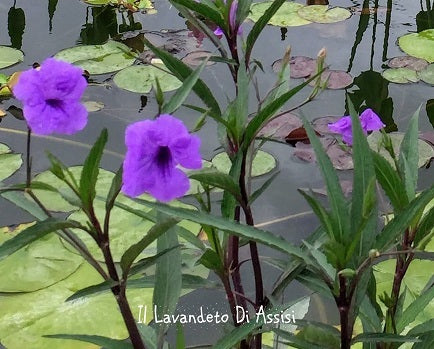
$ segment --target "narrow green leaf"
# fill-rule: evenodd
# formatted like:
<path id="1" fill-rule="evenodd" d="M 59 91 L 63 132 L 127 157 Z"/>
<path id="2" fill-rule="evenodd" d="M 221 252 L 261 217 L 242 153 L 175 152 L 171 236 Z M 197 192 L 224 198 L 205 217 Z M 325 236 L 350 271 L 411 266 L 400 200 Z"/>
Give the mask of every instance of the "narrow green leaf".
<path id="1" fill-rule="evenodd" d="M 398 333 L 401 333 L 405 328 L 408 325 L 416 319 L 417 315 L 421 313 L 425 308 L 434 298 L 434 287 L 430 287 L 428 290 L 423 293 L 418 297 L 404 310 L 402 314 L 397 321 L 396 326 Z"/>
<path id="2" fill-rule="evenodd" d="M 352 343 L 363 342 L 386 343 L 395 343 L 416 342 L 420 342 L 420 340 L 416 338 L 407 336 L 402 336 L 394 334 L 382 333 L 362 333 L 364 334 L 360 334 L 353 338 Z"/>
<path id="3" fill-rule="evenodd" d="M 434 186 L 423 192 L 417 197 L 398 215 L 393 218 L 378 235 L 376 242 L 376 248 L 380 251 L 390 248 L 390 244 L 393 244 L 398 236 L 404 232 L 410 225 L 416 216 L 420 214 L 428 203 L 434 198 Z"/>
<path id="4" fill-rule="evenodd" d="M 427 332 L 433 331 L 434 327 L 434 319 L 431 319 L 427 321 L 412 328 L 408 333 L 408 335 L 413 336 L 418 336 L 423 334 Z"/>
<path id="5" fill-rule="evenodd" d="M 275 173 L 270 177 L 270 178 L 266 180 L 260 188 L 253 192 L 249 199 L 249 205 L 253 205 L 252 204 L 257 198 L 259 198 L 262 193 L 272 184 L 274 180 L 280 173 L 280 171 L 279 171 Z"/>
<path id="6" fill-rule="evenodd" d="M 199 260 L 199 263 L 203 265 L 207 268 L 216 272 L 219 273 L 223 271 L 223 265 L 221 260 L 218 254 L 214 251 L 210 249 L 207 249 L 204 254 L 203 254 Z"/>
<path id="7" fill-rule="evenodd" d="M 201 224 L 208 225 L 224 231 L 226 231 L 234 235 L 258 242 L 262 243 L 268 246 L 291 255 L 298 257 L 306 261 L 309 261 L 309 257 L 297 247 L 272 233 L 248 226 L 203 212 L 199 212 L 186 209 L 173 207 L 160 203 L 156 203 L 141 199 L 135 199 L 135 201 L 149 207 L 168 215 L 185 219 Z"/>
<path id="8" fill-rule="evenodd" d="M 155 280 L 155 285 L 153 295 L 153 304 L 156 308 L 156 312 L 161 319 L 166 314 L 170 315 L 174 313 L 181 293 L 182 285 L 182 279 L 181 266 L 182 262 L 180 249 L 178 249 L 159 258 L 156 265 Z M 159 236 L 157 240 L 157 252 L 159 253 L 167 249 L 179 245 L 176 228 L 172 226 L 169 230 L 165 229 L 165 234 Z M 158 329 L 158 347 L 161 347 L 164 341 L 164 336 L 168 328 L 167 324 L 162 323 L 157 325 Z M 173 218 L 164 218 L 174 220 L 173 225 L 176 221 Z M 165 215 L 159 215 L 161 218 Z"/>
<path id="9" fill-rule="evenodd" d="M 134 261 L 142 252 L 147 247 L 179 222 L 179 220 L 172 218 L 165 218 L 165 219 L 155 224 L 141 240 L 135 244 L 129 247 L 122 256 L 120 263 L 123 272 L 124 278 L 128 273 L 130 268 Z"/>
<path id="10" fill-rule="evenodd" d="M 415 197 L 415 191 L 417 187 L 419 154 L 418 137 L 418 123 L 420 110 L 420 106 L 412 117 L 400 147 L 399 159 L 398 163 L 401 171 L 404 175 L 406 188 L 409 201 Z"/>
<path id="11" fill-rule="evenodd" d="M 249 123 L 246 128 L 242 145 L 243 145 L 244 149 L 247 149 L 255 138 L 257 134 L 260 130 L 274 115 L 284 104 L 302 89 L 307 86 L 309 82 L 315 79 L 318 76 L 316 75 L 311 78 L 300 84 L 289 91 L 285 93 L 262 109 Z"/>
<path id="12" fill-rule="evenodd" d="M 395 169 L 391 166 L 389 162 L 376 151 L 370 151 L 373 158 L 376 176 L 377 179 L 383 189 L 390 200 L 392 205 L 397 213 L 404 208 L 408 204 L 408 200 L 407 195 L 403 195 L 406 191 L 404 185 Z"/>
<path id="13" fill-rule="evenodd" d="M 123 167 L 121 166 L 116 173 L 112 181 L 109 191 L 107 195 L 106 204 L 106 212 L 109 212 L 113 208 L 116 198 L 120 191 L 122 186 Z"/>
<path id="14" fill-rule="evenodd" d="M 123 340 L 114 339 L 106 337 L 93 335 L 67 334 L 57 334 L 55 335 L 45 335 L 44 337 L 50 338 L 63 339 L 75 340 L 94 344 L 105 348 L 106 349 L 131 349 L 133 348 L 132 344 L 128 343 L 127 341 Z"/>
<path id="15" fill-rule="evenodd" d="M 1 196 L 15 205 L 20 208 L 31 214 L 31 215 L 39 220 L 43 220 L 47 218 L 47 214 L 33 201 L 25 196 L 23 192 L 12 191 L 8 191 L 1 194 L 0 195 Z"/>
<path id="16" fill-rule="evenodd" d="M 144 39 L 145 45 L 155 53 L 163 62 L 168 69 L 177 77 L 182 81 L 184 81 L 192 74 L 193 70 L 181 61 L 173 56 L 167 52 L 158 48 L 150 43 L 145 37 Z M 213 114 L 220 116 L 221 114 L 220 108 L 217 102 L 212 93 L 206 84 L 199 78 L 193 88 L 193 90 L 197 95 L 211 110 Z M 197 6 L 202 5 L 194 1 L 188 0 L 182 0 L 182 1 L 189 1 Z M 176 0 L 177 1 L 181 1 L 181 0 Z"/>
<path id="17" fill-rule="evenodd" d="M 201 73 L 209 60 L 205 59 L 199 67 L 183 81 L 183 85 L 178 89 L 168 102 L 163 104 L 161 112 L 165 114 L 171 114 L 177 110 L 182 104 L 189 95 L 198 80 Z"/>
<path id="18" fill-rule="evenodd" d="M 139 273 L 143 273 L 146 269 L 153 265 L 157 262 L 159 258 L 172 251 L 175 249 L 182 247 L 182 245 L 176 245 L 178 246 L 173 246 L 160 252 L 153 256 L 147 257 L 140 260 L 131 267 L 129 272 L 129 276 L 131 276 L 135 275 Z"/>
<path id="19" fill-rule="evenodd" d="M 239 187 L 231 176 L 213 169 L 202 169 L 204 170 L 196 171 L 192 172 L 189 176 L 189 178 L 197 180 L 202 183 L 215 187 L 220 188 L 232 194 L 238 201 L 241 197 L 241 195 Z"/>
<path id="20" fill-rule="evenodd" d="M 104 282 L 84 288 L 76 292 L 72 295 L 66 299 L 66 301 L 70 301 L 85 297 L 92 296 L 109 290 L 113 287 L 119 284 L 117 282 L 113 280 L 106 280 Z"/>
<path id="21" fill-rule="evenodd" d="M 371 184 L 375 182 L 375 173 L 369 145 L 363 132 L 359 118 L 349 97 L 347 103 L 351 115 L 353 139 L 353 160 L 354 164 L 353 187 L 351 210 L 351 230 L 346 233 L 355 233 L 368 217 L 370 212 L 364 212 L 365 203 L 368 198 L 375 198 L 375 186 Z M 351 239 L 351 237 L 347 235 L 347 240 Z"/>
<path id="22" fill-rule="evenodd" d="M 340 185 L 338 177 L 330 160 L 323 148 L 312 127 L 308 121 L 303 118 L 304 127 L 306 131 L 316 155 L 317 161 L 326 185 L 329 201 L 331 206 L 332 228 L 335 240 L 344 243 L 344 237 L 348 236 L 350 231 L 350 223 L 348 206 Z"/>
<path id="23" fill-rule="evenodd" d="M 434 238 L 434 206 L 424 215 L 419 223 L 416 233 L 415 237 L 414 244 L 418 249 L 425 249 L 430 240 Z"/>
<path id="24" fill-rule="evenodd" d="M 194 290 L 202 288 L 207 289 L 224 289 L 221 285 L 215 282 L 208 280 L 196 275 L 182 274 L 182 289 L 187 289 Z M 128 285 L 129 288 L 154 288 L 156 280 L 155 275 L 146 276 L 138 279 L 129 280 Z"/>
<path id="25" fill-rule="evenodd" d="M 322 225 L 323 229 L 327 232 L 329 237 L 333 240 L 334 240 L 334 229 L 330 215 L 320 203 L 319 201 L 314 198 L 314 197 L 299 189 L 298 191 L 299 191 L 311 207 L 315 214 L 319 219 Z"/>
<path id="26" fill-rule="evenodd" d="M 1 260 L 18 250 L 37 240 L 50 233 L 57 230 L 69 228 L 76 228 L 80 226 L 78 222 L 60 220 L 53 218 L 49 218 L 39 222 L 25 229 L 17 235 L 10 239 L 4 242 L 0 247 L 0 260 Z"/>
<path id="27" fill-rule="evenodd" d="M 234 329 L 230 332 L 224 336 L 213 346 L 213 349 L 227 349 L 232 348 L 254 331 L 255 329 L 259 328 L 264 325 L 267 315 L 279 314 L 287 309 L 291 306 L 303 300 L 303 298 L 297 299 L 289 303 L 283 305 L 275 306 L 270 309 L 264 309 L 264 315 L 260 315 L 256 317 L 255 321 L 251 321 L 244 324 Z"/>
<path id="28" fill-rule="evenodd" d="M 315 344 L 310 341 L 300 338 L 296 335 L 290 332 L 282 330 L 283 329 L 278 328 L 274 328 L 272 329 L 275 334 L 280 337 L 279 343 L 285 344 L 289 347 L 303 349 L 328 349 L 328 347 L 321 345 Z M 285 341 L 284 343 L 280 338 L 284 339 Z"/>
<path id="29" fill-rule="evenodd" d="M 94 199 L 96 194 L 95 187 L 99 171 L 99 167 L 103 152 L 104 148 L 108 138 L 108 134 L 107 129 L 103 129 L 99 137 L 90 151 L 89 154 L 84 163 L 83 168 L 80 179 L 80 191 L 81 199 L 85 207 L 89 207 Z"/>
<path id="30" fill-rule="evenodd" d="M 176 349 L 184 349 L 186 348 L 185 337 L 183 327 L 181 323 L 177 323 L 177 328 L 176 345 Z"/>
<path id="31" fill-rule="evenodd" d="M 221 203 L 221 212 L 223 217 L 229 219 L 234 219 L 235 208 L 237 203 L 236 198 L 227 191 L 225 191 L 223 195 L 223 199 Z M 243 156 L 243 152 L 239 151 L 232 160 L 232 164 L 229 171 L 229 175 L 233 180 L 234 182 L 239 180 L 240 176 Z"/>
<path id="32" fill-rule="evenodd" d="M 223 18 L 219 12 L 211 7 L 201 3 L 193 0 L 171 0 L 171 2 L 184 6 L 197 13 L 202 15 L 213 22 L 219 27 L 224 28 L 225 24 Z"/>
<path id="33" fill-rule="evenodd" d="M 245 58 L 249 59 L 254 46 L 257 39 L 269 21 L 278 10 L 287 0 L 275 0 L 272 4 L 259 19 L 254 25 L 249 34 L 246 41 Z"/>

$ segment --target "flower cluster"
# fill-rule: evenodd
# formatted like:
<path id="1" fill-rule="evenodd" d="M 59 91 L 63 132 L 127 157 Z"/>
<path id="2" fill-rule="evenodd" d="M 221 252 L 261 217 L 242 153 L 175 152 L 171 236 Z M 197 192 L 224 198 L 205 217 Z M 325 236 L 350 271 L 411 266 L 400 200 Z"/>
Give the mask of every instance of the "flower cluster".
<path id="1" fill-rule="evenodd" d="M 53 58 L 47 58 L 38 69 L 32 69 L 22 72 L 17 83 L 12 90 L 14 94 L 24 105 L 23 111 L 24 117 L 30 129 L 36 134 L 45 135 L 53 133 L 66 134 L 73 134 L 83 129 L 86 125 L 88 112 L 84 106 L 80 101 L 82 95 L 87 85 L 86 79 L 82 76 L 83 70 L 69 63 L 57 60 Z"/>
<path id="2" fill-rule="evenodd" d="M 349 145 L 352 145 L 353 141 L 352 129 L 351 116 L 345 116 L 334 123 L 328 124 L 328 128 L 332 131 L 342 135 L 342 140 Z M 379 130 L 385 126 L 379 117 L 372 109 L 369 108 L 362 112 L 359 118 L 361 123 L 362 128 L 365 134 L 369 131 L 374 131 Z"/>
<path id="3" fill-rule="evenodd" d="M 177 165 L 190 169 L 199 169 L 203 166 L 199 150 L 200 146 L 200 138 L 194 135 L 189 134 L 188 130 L 181 121 L 168 114 L 162 114 L 155 120 L 146 120 L 133 123 L 127 127 L 125 138 L 127 149 L 123 166 L 123 183 L 122 192 L 129 196 L 134 197 L 147 192 L 160 201 L 167 202 L 184 195 L 189 189 L 189 180 L 185 173 L 179 169 Z"/>

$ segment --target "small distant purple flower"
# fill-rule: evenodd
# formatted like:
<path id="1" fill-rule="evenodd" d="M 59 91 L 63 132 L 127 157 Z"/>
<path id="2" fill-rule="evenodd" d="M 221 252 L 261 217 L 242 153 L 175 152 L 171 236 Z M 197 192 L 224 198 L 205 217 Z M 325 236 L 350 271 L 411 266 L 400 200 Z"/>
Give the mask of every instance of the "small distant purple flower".
<path id="1" fill-rule="evenodd" d="M 353 141 L 352 131 L 351 116 L 344 116 L 335 123 L 328 124 L 328 128 L 333 132 L 338 133 L 342 135 L 342 140 L 349 145 L 352 145 Z M 374 131 L 379 130 L 385 126 L 379 117 L 372 109 L 369 108 L 362 112 L 359 118 L 361 123 L 362 129 L 366 135 L 368 131 Z"/>
<path id="2" fill-rule="evenodd" d="M 222 37 L 224 33 L 223 30 L 219 27 L 217 27 L 214 31 L 213 33 L 217 36 L 221 37 L 221 35 Z"/>
<path id="3" fill-rule="evenodd" d="M 86 125 L 88 112 L 84 106 L 80 101 L 82 95 L 87 85 L 86 79 L 82 76 L 83 70 L 69 63 L 57 60 L 53 58 L 47 58 L 38 69 L 32 69 L 22 72 L 17 83 L 13 89 L 14 96 L 23 102 L 24 107 L 23 113 L 29 127 L 35 134 L 45 135 L 53 133 L 66 134 L 73 134 L 83 129 Z"/>
<path id="4" fill-rule="evenodd" d="M 349 116 L 344 116 L 334 123 L 328 124 L 328 128 L 333 132 L 341 134 L 344 142 L 350 145 L 352 144 L 352 130 L 351 117 Z"/>
<path id="5" fill-rule="evenodd" d="M 199 150 L 200 146 L 200 138 L 194 135 L 189 134 L 188 130 L 182 121 L 168 114 L 162 114 L 155 120 L 140 121 L 127 126 L 125 137 L 127 149 L 123 166 L 123 181 L 122 192 L 131 197 L 136 197 L 146 192 L 160 201 L 167 202 L 184 195 L 188 190 L 190 186 L 189 180 L 185 173 L 179 169 L 177 165 L 190 169 L 199 169 L 203 166 Z"/>

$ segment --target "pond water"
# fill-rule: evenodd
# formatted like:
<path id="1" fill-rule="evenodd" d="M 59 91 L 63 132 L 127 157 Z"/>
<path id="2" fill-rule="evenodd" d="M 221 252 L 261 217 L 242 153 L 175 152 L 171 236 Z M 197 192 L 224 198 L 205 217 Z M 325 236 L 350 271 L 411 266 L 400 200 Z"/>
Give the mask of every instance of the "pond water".
<path id="1" fill-rule="evenodd" d="M 355 78 L 355 84 L 344 90 L 325 90 L 314 101 L 303 107 L 303 114 L 310 120 L 324 116 L 341 116 L 345 114 L 345 93 L 359 90 L 361 95 L 368 95 L 381 86 L 384 93 L 382 100 L 390 96 L 393 106 L 386 123 L 389 130 L 405 131 L 409 118 L 421 104 L 420 130 L 432 134 L 434 121 L 434 88 L 426 83 L 398 84 L 390 83 L 381 77 L 385 62 L 392 57 L 404 55 L 396 43 L 399 36 L 419 30 L 415 18 L 422 9 L 419 1 L 394 0 L 390 1 L 365 1 L 365 7 L 371 8 L 371 13 L 361 15 L 362 0 L 329 0 L 332 6 L 352 7 L 353 13 L 350 19 L 334 24 L 311 24 L 299 27 L 289 27 L 287 31 L 278 27 L 269 26 L 263 33 L 253 55 L 263 63 L 265 72 L 258 75 L 262 93 L 272 86 L 275 76 L 270 65 L 282 56 L 286 47 L 291 44 L 292 55 L 315 57 L 322 46 L 327 49 L 327 63 L 331 68 L 347 71 Z M 27 69 L 35 62 L 39 62 L 63 49 L 80 44 L 100 44 L 111 38 L 118 39 L 133 36 L 119 33 L 124 20 L 131 24 L 126 14 L 113 9 L 93 9 L 79 0 L 14 0 L 3 0 L 0 4 L 0 45 L 10 45 L 11 41 L 25 53 L 24 62 L 0 71 L 7 75 L 19 70 Z M 34 160 L 33 172 L 38 173 L 47 169 L 49 165 L 44 152 L 49 150 L 69 165 L 80 164 L 102 128 L 107 127 L 109 131 L 109 140 L 102 166 L 109 170 L 116 170 L 121 163 L 124 151 L 124 129 L 130 122 L 153 117 L 158 109 L 153 93 L 143 95 L 119 89 L 111 81 L 112 74 L 91 76 L 94 83 L 85 91 L 84 100 L 105 103 L 102 110 L 90 113 L 88 126 L 81 132 L 73 136 L 34 137 L 32 152 Z M 258 200 L 254 208 L 255 220 L 259 226 L 283 236 L 293 242 L 299 242 L 313 231 L 317 223 L 304 199 L 297 193 L 296 188 L 322 188 L 323 182 L 315 164 L 304 162 L 293 157 L 294 148 L 283 144 L 269 143 L 265 147 L 278 161 L 279 175 L 266 194 Z M 185 21 L 166 0 L 159 0 L 155 2 L 156 14 L 133 13 L 135 28 L 144 31 L 158 31 L 187 29 Z M 24 123 L 8 115 L 0 122 L 0 143 L 6 143 L 15 152 L 24 153 L 26 131 Z M 205 69 L 203 76 L 222 106 L 233 91 L 227 68 L 217 64 Z M 224 307 L 225 300 L 222 292 L 204 291 L 184 296 L 180 307 L 197 309 L 204 304 L 216 303 L 217 308 Z M 7 201 L 0 199 L 0 227 L 32 220 L 25 212 L 19 211 Z M 211 159 L 218 146 L 214 124 L 209 121 L 199 134 L 203 141 L 201 151 L 205 159 Z M 186 329 L 189 345 L 211 343 L 221 335 L 214 330 L 195 326 Z M 8 28 L 8 12 L 13 6 L 24 9 L 25 25 L 23 34 Z M 334 323 L 337 314 L 321 311 L 316 300 L 307 316 Z M 182 108 L 175 115 L 184 120 L 189 127 L 193 127 L 199 115 Z M 434 172 L 430 169 L 421 169 L 420 188 L 431 185 Z M 296 298 L 306 292 L 303 286 L 296 284 L 287 291 L 287 298 Z M 268 289 L 278 273 L 271 268 L 266 270 Z M 12 105 L 20 106 L 16 100 L 1 100 L 0 108 L 5 110 Z M 24 181 L 25 175 L 23 167 L 8 182 Z M 307 88 L 290 103 L 301 102 L 310 92 L 312 88 Z M 211 44 L 204 40 L 200 50 L 212 50 Z M 351 171 L 342 171 L 342 178 L 351 179 Z M 140 40 L 129 39 L 129 45 L 140 45 Z M 246 33 L 252 25 L 250 21 L 243 24 Z M 254 180 L 258 186 L 269 177 Z M 193 95 L 188 102 L 199 102 Z M 263 254 L 272 255 L 271 251 L 263 250 Z"/>

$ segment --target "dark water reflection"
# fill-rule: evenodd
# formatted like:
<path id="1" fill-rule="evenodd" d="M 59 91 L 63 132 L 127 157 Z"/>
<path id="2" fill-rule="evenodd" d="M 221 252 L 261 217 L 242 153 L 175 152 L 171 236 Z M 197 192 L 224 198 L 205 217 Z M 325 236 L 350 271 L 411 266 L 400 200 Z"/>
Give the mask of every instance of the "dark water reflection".
<path id="1" fill-rule="evenodd" d="M 434 27 L 434 10 L 420 5 L 418 1 L 396 0 L 380 1 L 330 0 L 332 6 L 354 6 L 355 14 L 346 21 L 328 25 L 312 24 L 301 27 L 287 28 L 267 27 L 253 55 L 264 64 L 266 73 L 258 76 L 263 92 L 275 82 L 270 64 L 282 56 L 287 45 L 291 44 L 292 54 L 314 57 L 323 46 L 327 48 L 327 63 L 334 69 L 346 70 L 354 76 L 354 84 L 345 91 L 326 90 L 313 102 L 303 108 L 304 115 L 310 119 L 328 115 L 342 115 L 346 114 L 345 92 L 349 93 L 357 109 L 371 108 L 381 115 L 388 131 L 405 130 L 409 119 L 418 106 L 422 105 L 420 126 L 422 131 L 432 131 L 434 124 L 434 100 L 433 87 L 423 83 L 400 85 L 390 83 L 382 78 L 381 74 L 385 60 L 403 54 L 396 44 L 397 38 L 407 33 Z M 186 29 L 185 20 L 164 0 L 156 1 L 157 15 L 130 14 L 110 8 L 91 8 L 77 0 L 44 0 L 24 1 L 3 0 L 0 4 L 0 44 L 22 49 L 25 54 L 25 62 L 1 71 L 6 74 L 25 69 L 62 49 L 79 44 L 100 44 L 111 38 L 118 38 L 122 33 L 139 30 Z M 88 125 L 84 131 L 71 137 L 57 136 L 49 138 L 35 138 L 33 152 L 35 173 L 47 169 L 48 165 L 45 155 L 47 148 L 70 165 L 82 163 L 90 145 L 103 127 L 109 128 L 108 152 L 103 160 L 103 167 L 112 170 L 118 169 L 124 150 L 124 128 L 131 122 L 156 115 L 157 107 L 153 94 L 143 96 L 118 89 L 112 85 L 90 85 L 84 99 L 104 102 L 104 110 L 90 114 Z M 278 158 L 280 174 L 265 196 L 259 199 L 254 209 L 257 223 L 295 243 L 306 237 L 318 223 L 311 214 L 292 216 L 309 211 L 309 207 L 295 189 L 302 187 L 322 187 L 322 179 L 315 165 L 301 162 L 290 157 L 294 149 L 284 145 L 267 144 L 265 148 Z M 233 92 L 227 68 L 221 65 L 214 65 L 203 74 L 203 78 L 212 88 L 217 99 L 223 103 Z M 24 123 L 9 116 L 0 122 L 0 142 L 7 143 L 15 152 L 23 152 L 25 145 Z M 196 308 L 212 299 L 221 307 L 225 302 L 223 293 L 206 292 L 185 296 L 180 305 Z M 199 133 L 203 141 L 202 152 L 205 158 L 210 158 L 218 145 L 214 124 L 209 122 Z M 12 224 L 32 218 L 1 200 L 0 226 Z M 192 128 L 198 116 L 185 109 L 176 114 Z M 420 187 L 432 184 L 433 168 L 421 171 Z M 202 344 L 198 334 L 205 335 L 206 329 L 187 329 L 193 344 Z M 305 293 L 303 286 L 295 284 L 288 291 L 287 297 L 295 298 Z M 266 267 L 268 289 L 278 272 L 274 269 Z M 0 108 L 5 109 L 18 103 L 12 99 L 1 101 Z M 304 99 L 311 91 L 307 90 L 295 97 L 295 103 Z M 21 169 L 11 181 L 24 180 L 24 173 Z M 111 75 L 92 77 L 99 83 L 106 81 Z M 318 307 L 311 307 L 311 317 L 325 316 L 315 313 Z M 336 314 L 330 313 L 327 320 L 333 322 Z M 219 336 L 207 334 L 206 338 L 211 341 Z M 198 103 L 198 98 L 191 96 L 190 104 Z M 140 49 L 140 40 L 134 40 L 134 47 Z M 265 179 L 259 178 L 254 184 L 258 187 Z M 268 250 L 262 250 L 265 255 L 276 255 Z M 203 49 L 212 48 L 205 40 Z M 245 22 L 246 31 L 252 25 Z"/>

